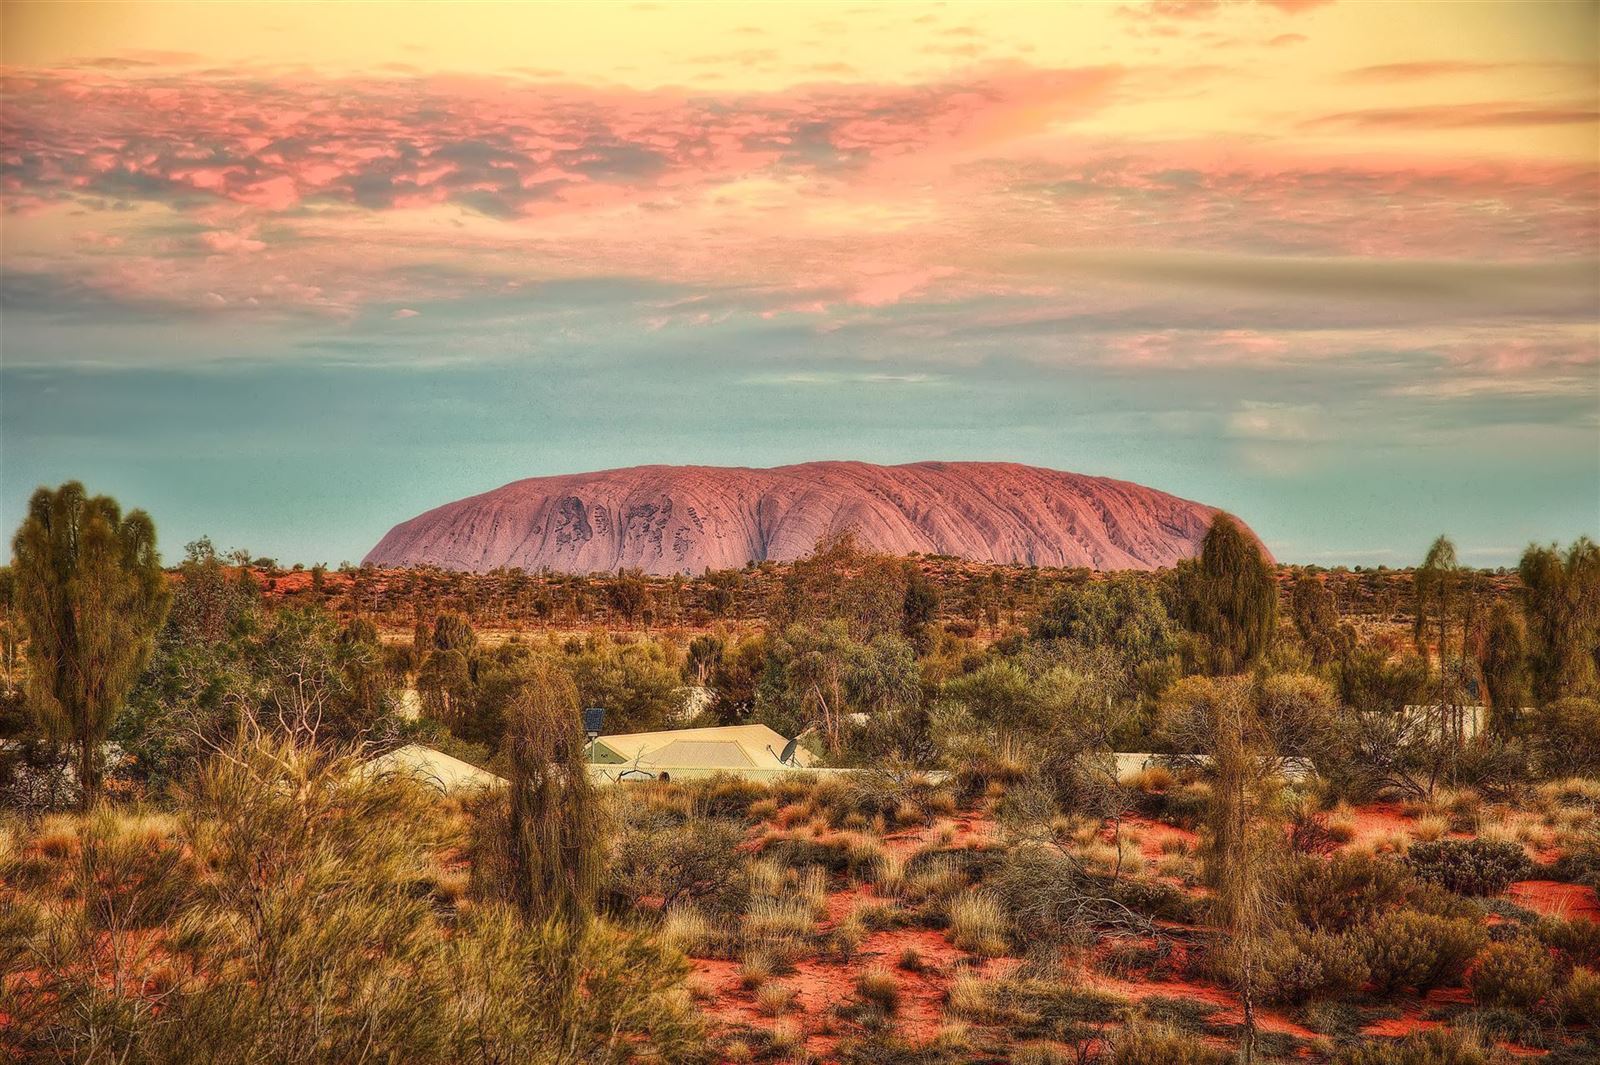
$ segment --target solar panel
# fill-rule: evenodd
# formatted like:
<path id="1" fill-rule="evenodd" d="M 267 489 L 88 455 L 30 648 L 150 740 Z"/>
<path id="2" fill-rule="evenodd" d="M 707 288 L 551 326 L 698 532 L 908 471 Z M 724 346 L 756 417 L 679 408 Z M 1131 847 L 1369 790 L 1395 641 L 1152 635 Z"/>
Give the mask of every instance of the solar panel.
<path id="1" fill-rule="evenodd" d="M 584 710 L 582 715 L 583 719 L 583 729 L 586 735 L 591 738 L 597 737 L 602 733 L 605 709 L 596 707 L 592 707 Z"/>

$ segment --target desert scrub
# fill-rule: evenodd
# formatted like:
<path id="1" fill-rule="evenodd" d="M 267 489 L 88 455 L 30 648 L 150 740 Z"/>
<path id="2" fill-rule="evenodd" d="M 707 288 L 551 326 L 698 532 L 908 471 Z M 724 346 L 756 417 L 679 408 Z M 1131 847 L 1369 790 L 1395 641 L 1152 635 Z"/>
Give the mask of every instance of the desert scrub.
<path id="1" fill-rule="evenodd" d="M 951 900 L 948 906 L 950 941 L 959 949 L 984 957 L 998 957 L 1006 952 L 1009 920 L 997 897 L 983 890 L 973 890 L 957 896 Z"/>
<path id="2" fill-rule="evenodd" d="M 1548 950 L 1540 943 L 1525 938 L 1490 945 L 1479 954 L 1473 967 L 1469 982 L 1475 1002 L 1481 1006 L 1528 1010 L 1545 1000 L 1554 990 L 1555 974 Z"/>
<path id="3" fill-rule="evenodd" d="M 1600 973 L 1588 968 L 1578 967 L 1573 970 L 1559 997 L 1559 1005 L 1562 1017 L 1567 1023 L 1586 1024 L 1592 1026 L 1600 1026 Z"/>
<path id="4" fill-rule="evenodd" d="M 775 1017 L 788 1011 L 793 1005 L 796 995 L 793 987 L 777 982 L 763 982 L 756 991 L 754 997 L 757 1009 L 766 1016 Z"/>
<path id="5" fill-rule="evenodd" d="M 1342 931 L 1364 924 L 1380 914 L 1403 904 L 1416 893 L 1416 884 L 1407 867 L 1396 861 L 1361 855 L 1341 854 L 1326 860 L 1308 857 L 1297 859 L 1285 873 L 1282 891 L 1290 913 L 1310 929 L 1326 931 Z"/>
<path id="6" fill-rule="evenodd" d="M 1522 846 L 1512 841 L 1469 840 L 1444 840 L 1416 844 L 1410 848 L 1406 860 L 1419 879 L 1436 884 L 1463 895 L 1482 896 L 1500 894 L 1513 882 L 1527 875 L 1532 866 Z"/>
<path id="7" fill-rule="evenodd" d="M 1341 1050 L 1333 1059 L 1334 1065 L 1497 1065 L 1504 1060 L 1504 1055 L 1484 1045 L 1475 1033 L 1448 1028 L 1435 1028 L 1395 1041 L 1369 1040 Z"/>
<path id="8" fill-rule="evenodd" d="M 1542 942 L 1566 953 L 1575 963 L 1600 968 L 1600 923 L 1580 917 L 1574 919 L 1552 916 L 1538 918 L 1532 927 L 1533 934 Z"/>
<path id="9" fill-rule="evenodd" d="M 1109 1059 L 1110 1065 L 1226 1065 L 1233 1057 L 1223 1050 L 1209 1046 L 1195 1036 L 1182 1033 L 1163 1027 L 1140 1025 L 1126 1028 L 1114 1039 Z"/>
<path id="10" fill-rule="evenodd" d="M 1266 942 L 1257 960 L 1259 980 L 1264 1000 L 1271 1003 L 1300 1005 L 1318 999 L 1343 1000 L 1354 996 L 1368 979 L 1370 972 L 1364 952 L 1364 944 L 1358 934 L 1296 931 L 1274 933 Z M 1214 975 L 1231 983 L 1238 979 L 1238 964 L 1231 947 L 1225 945 L 1217 953 L 1212 966 Z"/>
<path id="11" fill-rule="evenodd" d="M 1470 918 L 1449 918 L 1404 909 L 1381 918 L 1363 933 L 1364 953 L 1373 984 L 1380 990 L 1388 993 L 1412 987 L 1421 992 L 1457 980 L 1487 940 L 1486 932 L 1477 921 Z"/>
<path id="12" fill-rule="evenodd" d="M 784 898 L 780 899 L 757 899 L 744 917 L 744 928 L 747 938 L 758 940 L 807 937 L 815 930 L 816 918 L 813 906 L 804 898 Z"/>
<path id="13" fill-rule="evenodd" d="M 970 969 L 963 969 L 955 975 L 947 990 L 947 1005 L 950 1013 L 959 1018 L 976 1023 L 984 1023 L 994 1020 L 997 1014 L 996 1003 L 996 982 L 986 978 Z"/>
<path id="14" fill-rule="evenodd" d="M 872 966 L 860 973 L 856 981 L 857 995 L 861 1000 L 888 1015 L 893 1015 L 899 1008 L 902 991 L 899 977 L 890 969 L 882 966 Z"/>
<path id="15" fill-rule="evenodd" d="M 663 921 L 661 935 L 663 942 L 689 957 L 706 958 L 725 958 L 730 956 L 735 940 L 734 932 L 725 921 L 711 921 L 703 911 L 691 905 L 678 905 L 668 911 Z"/>

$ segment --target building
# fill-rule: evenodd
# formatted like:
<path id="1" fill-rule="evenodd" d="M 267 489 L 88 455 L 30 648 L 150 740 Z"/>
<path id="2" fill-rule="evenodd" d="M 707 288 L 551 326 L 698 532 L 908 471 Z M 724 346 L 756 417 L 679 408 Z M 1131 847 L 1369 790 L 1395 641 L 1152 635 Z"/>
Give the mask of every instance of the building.
<path id="1" fill-rule="evenodd" d="M 590 748 L 591 776 L 598 781 L 687 779 L 729 773 L 761 780 L 812 766 L 812 754 L 763 724 L 742 725 L 605 736 L 596 737 Z"/>
<path id="2" fill-rule="evenodd" d="M 382 773 L 402 773 L 410 775 L 446 794 L 475 790 L 484 790 L 505 785 L 504 779 L 445 753 L 417 744 L 410 744 L 372 759 L 367 765 L 370 771 Z"/>

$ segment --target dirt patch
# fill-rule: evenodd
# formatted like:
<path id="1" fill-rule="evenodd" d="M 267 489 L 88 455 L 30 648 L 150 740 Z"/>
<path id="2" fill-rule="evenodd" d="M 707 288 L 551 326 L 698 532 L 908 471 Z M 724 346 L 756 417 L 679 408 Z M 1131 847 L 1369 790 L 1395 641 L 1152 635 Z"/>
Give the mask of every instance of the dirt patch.
<path id="1" fill-rule="evenodd" d="M 1512 902 L 1543 915 L 1600 922 L 1600 899 L 1594 889 L 1583 885 L 1550 880 L 1527 880 L 1511 884 L 1507 893 Z"/>

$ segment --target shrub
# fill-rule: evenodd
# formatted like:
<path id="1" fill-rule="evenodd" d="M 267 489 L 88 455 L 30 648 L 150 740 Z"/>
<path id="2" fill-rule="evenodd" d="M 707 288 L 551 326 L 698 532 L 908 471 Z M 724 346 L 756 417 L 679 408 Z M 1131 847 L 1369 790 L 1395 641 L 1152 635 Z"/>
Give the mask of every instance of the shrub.
<path id="1" fill-rule="evenodd" d="M 1600 968 L 1600 923 L 1581 917 L 1575 919 L 1547 916 L 1539 919 L 1532 927 L 1533 934 L 1542 942 L 1566 953 L 1577 963 Z"/>
<path id="2" fill-rule="evenodd" d="M 755 992 L 755 1002 L 759 1011 L 768 1016 L 776 1016 L 787 1011 L 793 1003 L 795 996 L 795 991 L 787 985 L 774 982 L 765 982 Z"/>
<path id="3" fill-rule="evenodd" d="M 1410 910 L 1404 910 L 1381 917 L 1363 935 L 1365 957 L 1373 982 L 1380 991 L 1391 992 L 1406 988 L 1424 991 L 1459 978 L 1470 961 L 1483 946 L 1487 937 L 1481 925 L 1472 919 L 1442 917 Z"/>
<path id="4" fill-rule="evenodd" d="M 1559 1001 L 1562 1017 L 1566 1022 L 1600 1026 L 1600 973 L 1590 969 L 1580 967 L 1574 969 L 1566 985 L 1562 990 Z"/>
<path id="5" fill-rule="evenodd" d="M 865 1002 L 879 1009 L 884 1013 L 892 1015 L 899 1007 L 901 996 L 901 987 L 899 978 L 888 968 L 880 966 L 872 966 L 859 974 L 856 984 L 858 996 Z"/>
<path id="6" fill-rule="evenodd" d="M 1233 1057 L 1225 1051 L 1207 1045 L 1194 1036 L 1180 1033 L 1170 1029 L 1147 1026 L 1133 1026 L 1126 1029 L 1115 1039 L 1109 1060 L 1111 1065 L 1226 1065 Z"/>
<path id="7" fill-rule="evenodd" d="M 1482 1006 L 1518 1009 L 1529 1009 L 1547 998 L 1554 990 L 1555 974 L 1547 949 L 1539 943 L 1523 939 L 1490 944 L 1478 957 L 1469 980 L 1475 1002 Z"/>
<path id="8" fill-rule="evenodd" d="M 997 957 L 1006 951 L 1008 924 L 1006 914 L 995 896 L 985 891 L 975 890 L 956 897 L 949 905 L 950 934 L 951 942 L 959 949 L 985 957 Z"/>
<path id="9" fill-rule="evenodd" d="M 1406 860 L 1419 878 L 1463 895 L 1484 896 L 1501 893 L 1514 881 L 1527 875 L 1531 864 L 1523 848 L 1512 841 L 1468 840 L 1443 840 L 1417 843 L 1410 848 Z"/>
<path id="10" fill-rule="evenodd" d="M 662 926 L 661 938 L 664 943 L 690 957 L 707 958 L 727 957 L 731 953 L 734 936 L 725 923 L 711 921 L 699 908 L 688 905 L 679 905 L 668 911 Z"/>
<path id="11" fill-rule="evenodd" d="M 1370 975 L 1361 940 L 1356 933 L 1278 932 L 1271 937 L 1258 960 L 1259 968 L 1258 979 L 1265 1001 L 1298 1005 L 1317 999 L 1344 1000 L 1359 991 Z M 1231 951 L 1224 950 L 1219 958 L 1220 973 L 1234 979 L 1235 961 Z"/>
<path id="12" fill-rule="evenodd" d="M 743 920 L 747 936 L 753 939 L 768 939 L 808 936 L 815 929 L 815 916 L 812 907 L 803 899 L 786 898 L 782 899 L 761 899 L 754 902 Z"/>
<path id="13" fill-rule="evenodd" d="M 1402 1040 L 1390 1042 L 1371 1040 L 1342 1050 L 1333 1060 L 1335 1065 L 1493 1065 L 1500 1060 L 1500 1055 L 1488 1048 L 1472 1033 L 1446 1028 L 1435 1028 L 1409 1036 Z"/>
<path id="14" fill-rule="evenodd" d="M 1285 878 L 1285 901 L 1290 911 L 1301 923 L 1314 930 L 1343 931 L 1367 923 L 1382 912 L 1401 906 L 1414 893 L 1415 883 L 1408 869 L 1396 861 L 1355 854 L 1341 854 L 1329 859 L 1301 858 L 1291 866 Z"/>

